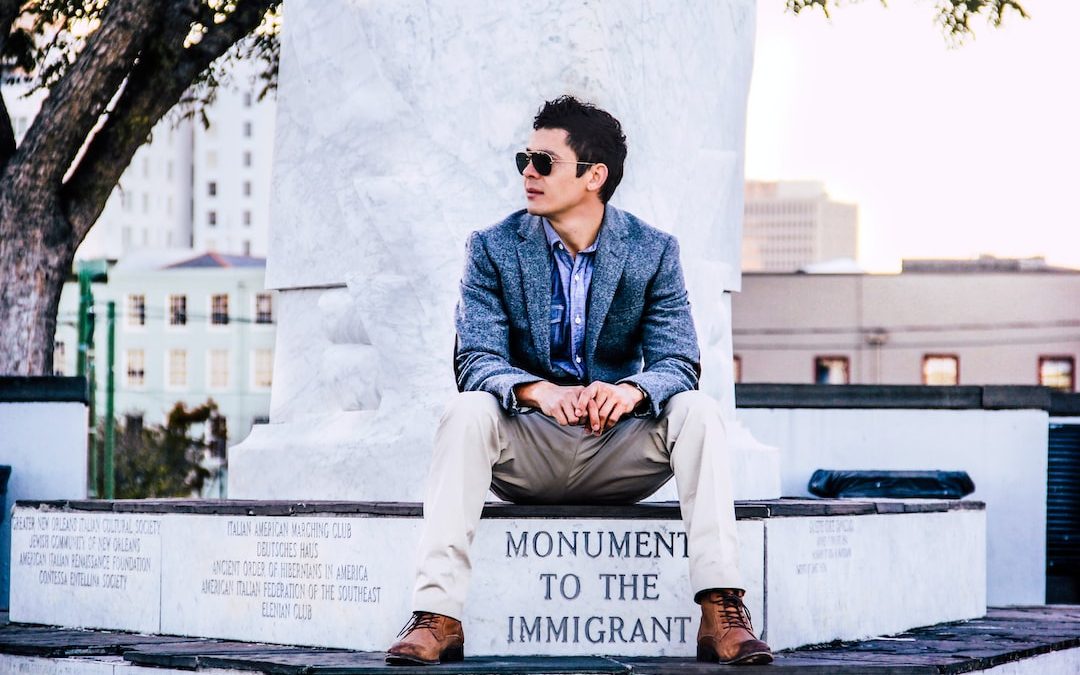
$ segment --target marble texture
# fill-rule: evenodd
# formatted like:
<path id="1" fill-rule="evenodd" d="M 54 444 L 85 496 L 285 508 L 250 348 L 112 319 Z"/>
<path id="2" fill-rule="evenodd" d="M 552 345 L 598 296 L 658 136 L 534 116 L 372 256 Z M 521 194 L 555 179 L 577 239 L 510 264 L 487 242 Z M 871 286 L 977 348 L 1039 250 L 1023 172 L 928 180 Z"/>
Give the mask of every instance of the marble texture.
<path id="1" fill-rule="evenodd" d="M 991 606 L 1041 604 L 1046 600 L 1046 527 L 1048 415 L 1040 410 L 739 409 L 739 417 L 753 433 L 767 443 L 782 447 L 782 490 L 786 496 L 808 496 L 807 485 L 813 471 L 820 468 L 846 470 L 960 470 L 968 472 L 976 486 L 972 498 L 987 503 L 987 594 Z"/>
<path id="2" fill-rule="evenodd" d="M 766 521 L 766 639 L 775 650 L 835 640 L 857 640 L 897 633 L 912 627 L 982 617 L 986 612 L 986 512 L 969 511 L 821 518 L 773 518 Z"/>
<path id="3" fill-rule="evenodd" d="M 12 512 L 12 584 L 9 619 L 14 622 L 109 628 L 143 632 L 157 632 L 160 626 L 160 587 L 162 555 L 161 517 L 112 514 L 70 513 L 16 506 Z"/>
<path id="4" fill-rule="evenodd" d="M 452 393 L 453 311 L 467 234 L 525 206 L 512 154 L 526 143 L 533 115 L 542 101 L 569 92 L 608 109 L 621 120 L 630 146 L 625 178 L 611 203 L 679 236 L 706 369 L 702 384 L 727 410 L 738 452 L 737 496 L 763 498 L 780 495 L 777 451 L 756 442 L 734 420 L 729 291 L 739 289 L 744 128 L 754 37 L 754 0 L 699 0 L 684 3 L 559 0 L 542 4 L 405 0 L 386 3 L 330 0 L 286 5 L 278 102 L 273 202 L 266 284 L 280 290 L 279 331 L 270 420 L 230 453 L 230 496 L 244 498 L 420 499 L 433 431 L 446 398 Z"/>

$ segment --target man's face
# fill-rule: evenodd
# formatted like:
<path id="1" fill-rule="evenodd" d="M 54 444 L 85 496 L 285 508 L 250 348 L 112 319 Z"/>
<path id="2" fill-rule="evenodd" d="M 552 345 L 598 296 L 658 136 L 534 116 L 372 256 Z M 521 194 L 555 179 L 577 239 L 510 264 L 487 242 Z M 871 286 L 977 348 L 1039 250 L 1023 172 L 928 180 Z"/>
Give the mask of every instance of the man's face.
<path id="1" fill-rule="evenodd" d="M 578 158 L 567 142 L 567 131 L 560 129 L 541 128 L 532 132 L 526 150 L 547 152 L 555 161 L 549 176 L 540 175 L 530 161 L 523 174 L 523 181 L 527 202 L 527 209 L 530 214 L 552 218 L 568 213 L 589 199 L 599 199 L 598 192 L 595 187 L 590 191 L 591 167 L 581 177 L 577 177 Z"/>

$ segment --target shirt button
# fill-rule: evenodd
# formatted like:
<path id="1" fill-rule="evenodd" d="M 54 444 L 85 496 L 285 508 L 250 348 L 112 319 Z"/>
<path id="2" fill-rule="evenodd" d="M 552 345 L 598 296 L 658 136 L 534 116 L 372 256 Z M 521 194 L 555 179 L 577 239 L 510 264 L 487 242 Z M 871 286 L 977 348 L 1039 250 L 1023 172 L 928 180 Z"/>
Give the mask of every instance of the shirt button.
<path id="1" fill-rule="evenodd" d="M 563 249 L 563 245 L 561 242 L 556 244 L 557 248 L 561 249 L 559 250 Z"/>
<path id="2" fill-rule="evenodd" d="M 576 274 L 574 276 L 574 280 L 577 281 L 581 280 L 580 279 L 580 275 Z"/>
<path id="3" fill-rule="evenodd" d="M 581 357 L 579 356 L 578 355 L 575 359 L 575 360 L 577 363 L 581 363 Z"/>

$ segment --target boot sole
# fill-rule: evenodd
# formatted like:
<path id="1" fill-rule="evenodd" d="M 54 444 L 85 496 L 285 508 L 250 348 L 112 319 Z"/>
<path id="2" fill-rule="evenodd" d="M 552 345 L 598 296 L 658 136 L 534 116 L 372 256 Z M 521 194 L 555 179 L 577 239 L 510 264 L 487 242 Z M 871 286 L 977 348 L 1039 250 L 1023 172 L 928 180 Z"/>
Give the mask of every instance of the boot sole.
<path id="1" fill-rule="evenodd" d="M 700 662 L 719 663 L 725 665 L 763 665 L 772 663 L 774 659 L 770 651 L 762 651 L 749 653 L 735 659 L 725 661 L 720 659 L 719 655 L 711 648 L 699 646 L 697 649 L 697 656 L 696 660 Z"/>
<path id="2" fill-rule="evenodd" d="M 464 657 L 463 647 L 454 647 L 448 649 L 441 653 L 439 658 L 434 660 L 427 660 L 413 656 L 387 653 L 385 657 L 385 662 L 389 665 L 438 665 L 442 663 L 458 662 L 463 661 Z"/>

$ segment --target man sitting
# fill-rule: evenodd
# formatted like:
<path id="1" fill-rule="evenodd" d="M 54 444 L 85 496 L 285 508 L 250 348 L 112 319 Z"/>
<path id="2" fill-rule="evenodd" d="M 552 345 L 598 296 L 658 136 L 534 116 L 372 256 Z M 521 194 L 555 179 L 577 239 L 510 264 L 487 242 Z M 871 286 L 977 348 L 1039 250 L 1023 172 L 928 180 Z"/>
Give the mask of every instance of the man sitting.
<path id="1" fill-rule="evenodd" d="M 687 534 L 692 589 L 702 611 L 697 660 L 754 665 L 773 661 L 769 646 L 755 638 L 742 597 L 728 447 L 718 403 L 698 391 L 699 351 L 675 238 L 608 204 L 622 177 L 627 145 L 619 121 L 603 110 L 566 96 L 545 103 L 535 117 L 528 147 L 516 156 L 528 207 L 471 236 L 456 317 L 459 344 L 454 365 L 460 394 L 448 405 L 435 438 L 411 619 L 385 657 L 390 664 L 432 664 L 463 659 L 462 611 L 471 571 L 469 551 L 489 488 L 508 501 L 537 504 L 631 504 L 651 495 L 674 474 Z"/>

